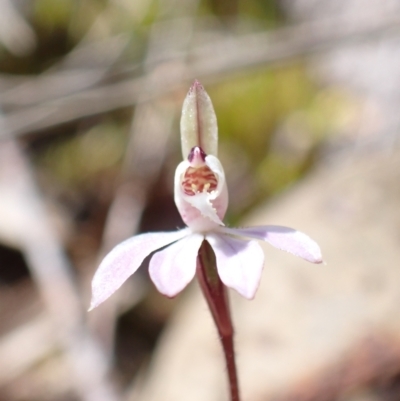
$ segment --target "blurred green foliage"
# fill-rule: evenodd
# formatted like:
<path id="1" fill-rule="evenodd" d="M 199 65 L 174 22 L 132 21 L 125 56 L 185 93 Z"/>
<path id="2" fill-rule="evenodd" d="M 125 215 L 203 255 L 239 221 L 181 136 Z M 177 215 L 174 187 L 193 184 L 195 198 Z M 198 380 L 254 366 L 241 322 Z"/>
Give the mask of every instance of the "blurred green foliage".
<path id="1" fill-rule="evenodd" d="M 301 177 L 313 163 L 318 148 L 337 122 L 343 107 L 344 97 L 339 91 L 323 90 L 310 80 L 303 62 L 299 60 L 278 69 L 267 69 L 249 73 L 209 88 L 208 91 L 214 103 L 218 118 L 220 142 L 220 147 L 227 170 L 235 170 L 237 164 L 246 171 L 246 175 L 238 174 L 240 182 L 232 184 L 242 188 L 235 191 L 242 200 L 235 203 L 235 199 L 231 199 L 231 220 L 236 221 L 247 210 L 260 201 L 280 191 Z M 242 190 L 251 192 L 250 196 L 243 196 Z"/>
<path id="2" fill-rule="evenodd" d="M 265 157 L 273 130 L 286 115 L 309 104 L 316 92 L 315 88 L 310 82 L 305 73 L 304 67 L 300 64 L 296 64 L 277 70 L 269 70 L 253 73 L 220 85 L 216 89 L 210 88 L 209 92 L 218 111 L 219 130 L 221 140 L 231 140 L 240 142 L 246 152 L 252 155 L 252 160 L 258 162 Z"/>
<path id="3" fill-rule="evenodd" d="M 42 170 L 50 172 L 53 177 L 58 181 L 58 185 L 65 186 L 75 190 L 89 185 L 96 177 L 101 177 L 102 173 L 113 171 L 118 171 L 125 150 L 127 138 L 127 130 L 123 128 L 118 124 L 109 121 L 98 125 L 79 134 L 52 141 L 40 151 L 38 152 L 36 161 Z"/>

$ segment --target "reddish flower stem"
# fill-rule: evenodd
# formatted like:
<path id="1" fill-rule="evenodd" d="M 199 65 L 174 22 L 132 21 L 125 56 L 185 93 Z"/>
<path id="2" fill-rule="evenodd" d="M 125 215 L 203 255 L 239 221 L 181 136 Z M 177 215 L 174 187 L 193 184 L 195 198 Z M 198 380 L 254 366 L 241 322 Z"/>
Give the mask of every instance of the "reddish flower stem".
<path id="1" fill-rule="evenodd" d="M 205 240 L 200 248 L 197 260 L 197 274 L 200 285 L 209 307 L 218 330 L 224 353 L 227 367 L 231 396 L 231 401 L 240 401 L 238 383 L 233 340 L 233 328 L 230 313 L 229 302 L 225 286 L 220 279 L 216 267 L 215 256 L 211 247 Z"/>

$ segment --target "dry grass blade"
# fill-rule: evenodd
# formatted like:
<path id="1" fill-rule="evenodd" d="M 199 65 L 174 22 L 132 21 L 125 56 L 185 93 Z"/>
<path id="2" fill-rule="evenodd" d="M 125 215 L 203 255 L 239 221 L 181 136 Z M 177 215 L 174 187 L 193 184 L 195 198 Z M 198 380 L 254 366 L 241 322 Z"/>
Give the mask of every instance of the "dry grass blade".
<path id="1" fill-rule="evenodd" d="M 383 15 L 373 21 L 368 20 L 354 27 L 348 19 L 331 19 L 280 29 L 270 33 L 250 34 L 242 36 L 231 36 L 208 43 L 198 45 L 188 50 L 187 59 L 187 68 L 179 73 L 170 75 L 167 80 L 161 80 L 154 86 L 154 78 L 140 77 L 91 89 L 25 109 L 9 113 L 6 120 L 13 135 L 21 135 L 40 130 L 82 118 L 129 106 L 159 97 L 178 89 L 182 82 L 198 78 L 206 82 L 212 80 L 223 79 L 227 74 L 263 65 L 274 65 L 297 57 L 327 50 L 351 41 L 370 41 L 383 35 L 399 35 L 400 19 L 397 15 Z M 339 31 L 336 26 L 342 26 Z"/>
<path id="2" fill-rule="evenodd" d="M 9 87 L 5 86 L 4 90 L 0 90 L 1 95 L 0 100 L 1 105 L 10 109 L 32 105 L 48 101 L 80 92 L 92 88 L 102 80 L 107 74 L 110 68 L 114 64 L 125 48 L 128 42 L 128 38 L 123 35 L 119 35 L 100 41 L 80 44 L 58 63 L 37 77 L 33 78 L 26 77 L 18 80 Z M 10 78 L 3 77 L 3 82 Z"/>
<path id="3" fill-rule="evenodd" d="M 0 0 L 0 40 L 9 51 L 14 54 L 19 56 L 27 54 L 32 51 L 36 44 L 36 37 L 34 31 L 21 15 L 16 8 L 16 3 L 11 0 Z"/>
<path id="4" fill-rule="evenodd" d="M 0 384 L 4 384 L 20 375 L 39 361 L 48 355 L 57 348 L 57 343 L 54 334 L 54 328 L 50 319 L 44 315 L 33 319 L 25 323 L 4 336 L 0 340 L 0 366 L 7 366 L 7 369 L 0 369 Z"/>
<path id="5" fill-rule="evenodd" d="M 7 200 L 3 205 L 8 205 L 8 210 L 3 211 L 9 215 L 8 221 L 14 232 L 14 239 L 24 254 L 26 260 L 54 326 L 54 332 L 57 340 L 64 351 L 71 368 L 74 379 L 75 390 L 83 401 L 117 401 L 118 397 L 106 377 L 107 365 L 100 349 L 90 335 L 84 324 L 83 312 L 71 273 L 71 268 L 65 254 L 62 246 L 54 230 L 40 193 L 31 174 L 30 166 L 24 154 L 18 145 L 12 138 L 1 143 L 0 150 L 0 185 L 2 189 L 2 201 Z M 2 124 L 2 131 L 6 131 L 6 126 Z"/>

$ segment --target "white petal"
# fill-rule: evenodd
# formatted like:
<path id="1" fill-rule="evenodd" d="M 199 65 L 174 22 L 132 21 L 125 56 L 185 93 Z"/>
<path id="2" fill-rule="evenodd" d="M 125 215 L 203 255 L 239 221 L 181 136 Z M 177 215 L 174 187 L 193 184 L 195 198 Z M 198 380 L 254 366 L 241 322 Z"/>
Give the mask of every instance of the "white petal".
<path id="1" fill-rule="evenodd" d="M 173 297 L 183 290 L 194 277 L 196 269 L 196 260 L 200 246 L 204 239 L 203 235 L 193 234 L 179 241 L 165 249 L 153 255 L 150 262 L 149 270 L 150 276 L 159 291 L 163 294 L 169 297 Z"/>
<path id="2" fill-rule="evenodd" d="M 217 155 L 218 145 L 218 131 L 216 115 L 210 98 L 200 83 L 196 80 L 191 87 L 183 103 L 181 120 L 180 124 L 181 132 L 181 139 L 183 159 L 187 158 L 191 149 L 195 146 L 200 146 L 206 154 L 210 154 Z"/>
<path id="3" fill-rule="evenodd" d="M 264 261 L 264 254 L 259 244 L 255 241 L 248 241 L 236 239 L 225 235 L 213 234 L 207 234 L 206 239 L 210 244 L 215 252 L 218 272 L 221 279 L 224 284 L 234 289 L 247 299 L 252 299 L 259 285 Z"/>
<path id="4" fill-rule="evenodd" d="M 184 198 L 187 202 L 199 211 L 201 215 L 209 219 L 218 225 L 224 225 L 218 215 L 216 210 L 211 202 L 210 198 L 210 194 L 205 192 L 201 193 L 191 196 L 185 195 Z"/>
<path id="5" fill-rule="evenodd" d="M 133 237 L 119 244 L 104 258 L 96 272 L 92 281 L 92 297 L 90 310 L 96 307 L 103 302 L 109 297 L 138 269 L 145 258 L 152 252 L 184 237 L 190 232 L 187 228 L 179 231 L 142 234 Z"/>
<path id="6" fill-rule="evenodd" d="M 321 263 L 323 262 L 320 249 L 317 243 L 305 234 L 303 233 L 287 227 L 269 225 L 271 226 L 260 226 L 236 229 L 221 228 L 221 231 L 232 235 L 250 237 L 265 241 L 277 248 L 286 251 L 313 263 Z"/>

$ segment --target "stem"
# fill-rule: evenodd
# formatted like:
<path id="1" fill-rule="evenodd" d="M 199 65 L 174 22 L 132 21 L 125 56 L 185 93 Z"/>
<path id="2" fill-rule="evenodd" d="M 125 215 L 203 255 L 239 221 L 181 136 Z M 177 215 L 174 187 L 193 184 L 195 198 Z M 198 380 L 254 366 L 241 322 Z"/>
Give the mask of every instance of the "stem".
<path id="1" fill-rule="evenodd" d="M 217 272 L 215 256 L 211 247 L 205 240 L 200 248 L 197 260 L 197 274 L 200 285 L 209 307 L 218 331 L 224 352 L 227 367 L 231 396 L 231 401 L 240 401 L 238 383 L 233 340 L 233 328 L 230 313 L 229 303 L 226 289 L 219 277 Z"/>

